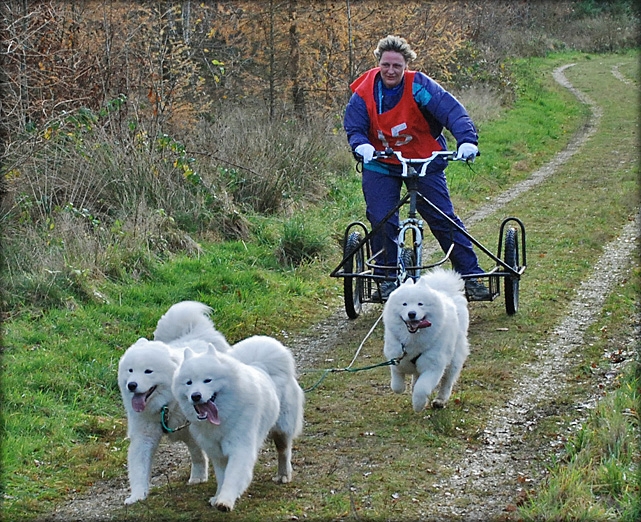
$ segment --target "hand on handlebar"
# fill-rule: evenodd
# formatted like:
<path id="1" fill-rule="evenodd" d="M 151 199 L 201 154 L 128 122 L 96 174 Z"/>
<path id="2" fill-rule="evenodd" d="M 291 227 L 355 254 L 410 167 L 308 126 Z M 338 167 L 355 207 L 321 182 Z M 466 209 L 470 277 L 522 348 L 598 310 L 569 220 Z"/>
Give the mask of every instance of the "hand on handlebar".
<path id="1" fill-rule="evenodd" d="M 446 161 L 465 161 L 469 163 L 470 159 L 466 158 L 465 153 L 467 148 L 467 155 L 472 151 L 467 147 L 463 147 L 463 145 L 468 145 L 474 148 L 475 154 L 468 157 L 473 158 L 480 155 L 476 146 L 471 144 L 463 144 L 458 152 L 446 150 L 432 152 L 430 156 L 426 158 L 405 158 L 400 151 L 396 151 L 388 147 L 383 151 L 373 151 L 373 158 L 385 158 L 394 157 L 398 160 L 402 167 L 402 176 L 414 175 L 423 176 L 426 174 L 428 166 L 434 161 L 438 159 Z M 420 166 L 417 171 L 416 166 Z"/>
<path id="2" fill-rule="evenodd" d="M 372 160 L 374 155 L 375 149 L 370 143 L 365 143 L 360 145 L 355 148 L 354 152 L 359 155 L 363 158 L 363 162 L 364 164 L 368 163 Z"/>
<path id="3" fill-rule="evenodd" d="M 467 162 L 474 162 L 475 158 L 479 154 L 478 147 L 471 143 L 462 143 L 459 148 L 456 156 L 456 160 L 464 160 Z"/>

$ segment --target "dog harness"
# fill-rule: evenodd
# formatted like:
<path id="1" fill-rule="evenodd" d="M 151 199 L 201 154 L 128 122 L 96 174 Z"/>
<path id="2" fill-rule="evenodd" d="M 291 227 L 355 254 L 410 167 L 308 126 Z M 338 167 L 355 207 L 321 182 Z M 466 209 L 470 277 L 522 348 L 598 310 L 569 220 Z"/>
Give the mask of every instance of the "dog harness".
<path id="1" fill-rule="evenodd" d="M 169 434 L 174 433 L 190 425 L 190 422 L 188 421 L 184 424 L 175 428 L 171 428 L 167 425 L 169 418 L 169 410 L 168 405 L 164 405 L 161 409 L 161 426 L 164 433 Z"/>
<path id="2" fill-rule="evenodd" d="M 394 362 L 395 365 L 399 364 L 402 359 L 407 355 L 407 353 L 405 349 L 405 345 L 401 343 L 401 346 L 403 354 L 400 358 L 395 359 Z M 411 358 L 410 362 L 415 365 L 418 359 L 422 354 L 420 353 L 412 359 Z"/>

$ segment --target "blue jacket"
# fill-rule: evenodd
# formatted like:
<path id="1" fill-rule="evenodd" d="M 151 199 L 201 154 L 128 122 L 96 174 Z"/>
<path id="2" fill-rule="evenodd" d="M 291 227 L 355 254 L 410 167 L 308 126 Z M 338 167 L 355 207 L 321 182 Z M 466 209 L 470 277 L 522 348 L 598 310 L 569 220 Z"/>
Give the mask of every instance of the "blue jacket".
<path id="1" fill-rule="evenodd" d="M 417 72 L 414 77 L 414 82 L 412 87 L 414 99 L 423 115 L 429 124 L 433 136 L 439 143 L 444 151 L 448 148 L 442 132 L 444 128 L 450 131 L 456 140 L 457 149 L 462 143 L 469 143 L 478 144 L 478 135 L 475 127 L 467 112 L 461 103 L 438 83 L 423 73 Z M 364 143 L 369 143 L 368 135 L 370 123 L 365 101 L 355 92 L 350 99 L 345 111 L 344 120 L 344 126 L 352 151 L 358 146 Z M 379 113 L 389 110 L 397 104 L 403 93 L 403 81 L 397 87 L 390 89 L 385 88 L 379 76 L 376 82 L 374 95 Z M 389 166 L 375 161 L 368 163 L 367 168 L 378 170 L 387 171 Z M 447 162 L 443 160 L 437 160 L 430 165 L 430 170 L 441 170 L 445 168 Z"/>

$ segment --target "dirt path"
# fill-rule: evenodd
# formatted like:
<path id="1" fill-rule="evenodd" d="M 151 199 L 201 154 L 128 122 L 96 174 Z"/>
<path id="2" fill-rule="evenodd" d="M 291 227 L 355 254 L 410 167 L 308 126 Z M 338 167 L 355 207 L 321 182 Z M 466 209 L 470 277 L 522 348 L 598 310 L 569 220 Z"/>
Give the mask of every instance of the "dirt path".
<path id="1" fill-rule="evenodd" d="M 501 517 L 505 508 L 519 493 L 519 477 L 531 472 L 532 449 L 523 444 L 521 435 L 542 416 L 535 407 L 537 403 L 563 393 L 564 373 L 572 362 L 573 352 L 582 345 L 585 328 L 597 318 L 606 297 L 629 264 L 637 234 L 639 217 L 625 227 L 619 238 L 607 245 L 602 256 L 594 266 L 593 274 L 580 287 L 567 316 L 536 351 L 536 362 L 525 368 L 520 380 L 515 386 L 516 393 L 505 405 L 490 412 L 490 420 L 485 429 L 482 443 L 469 448 L 462 460 L 450 463 L 453 476 L 440 482 L 441 502 L 433 507 L 435 518 L 459 518 L 463 520 L 489 520 Z M 592 115 L 587 125 L 579 131 L 566 148 L 526 180 L 516 185 L 464 219 L 468 226 L 489 216 L 520 195 L 545 180 L 578 151 L 596 131 L 601 117 L 601 110 L 594 101 L 571 85 L 563 73 L 570 64 L 554 70 L 554 79 L 591 108 Z M 96 485 L 87 493 L 57 508 L 55 512 L 42 519 L 49 521 L 92 520 L 110 520 L 114 518 L 113 512 L 122 506 L 128 488 L 126 477 Z M 344 313 L 342 309 L 326 320 L 312 328 L 307 335 L 287 340 L 301 368 L 310 367 L 335 344 L 346 328 Z M 158 485 L 170 483 L 190 465 L 182 446 L 163 445 L 153 472 L 153 484 Z M 456 500 L 462 493 L 469 501 L 466 508 L 457 507 Z M 622 81 L 626 81 L 614 67 L 611 74 Z"/>
<path id="2" fill-rule="evenodd" d="M 580 285 L 576 297 L 570 305 L 570 312 L 562 322 L 536 350 L 536 362 L 526 366 L 520 379 L 514 386 L 516 393 L 505 405 L 490 412 L 490 420 L 485 428 L 480 447 L 467 452 L 464 460 L 450 465 L 456 472 L 450 480 L 444 480 L 440 486 L 446 497 L 448 492 L 459 495 L 463 492 L 468 501 L 468 509 L 460 510 L 446 504 L 439 506 L 438 514 L 461 516 L 463 520 L 491 520 L 497 518 L 519 494 L 519 477 L 526 477 L 530 480 L 538 481 L 531 471 L 532 448 L 523 444 L 523 434 L 543 416 L 537 405 L 564 394 L 570 367 L 576 364 L 577 355 L 583 344 L 583 334 L 588 326 L 596 320 L 607 296 L 618 282 L 624 278 L 624 271 L 628 268 L 634 244 L 637 239 L 639 217 L 625 227 L 620 237 L 607 245 L 602 256 L 594 266 L 592 275 Z M 598 399 L 595 395 L 579 406 L 584 410 Z"/>

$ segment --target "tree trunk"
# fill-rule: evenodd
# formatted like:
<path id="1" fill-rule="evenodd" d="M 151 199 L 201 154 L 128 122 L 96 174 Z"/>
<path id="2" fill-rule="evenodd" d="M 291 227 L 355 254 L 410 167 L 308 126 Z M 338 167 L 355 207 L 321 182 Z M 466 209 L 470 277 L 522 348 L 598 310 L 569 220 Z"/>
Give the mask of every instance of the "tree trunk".
<path id="1" fill-rule="evenodd" d="M 275 81 L 275 73 L 274 69 L 275 65 L 275 52 L 274 29 L 274 9 L 273 0 L 270 0 L 269 5 L 269 68 L 268 72 L 269 88 L 269 118 L 271 122 L 274 116 Z"/>
<path id="2" fill-rule="evenodd" d="M 289 61 L 289 77 L 292 87 L 291 89 L 294 108 L 294 113 L 297 119 L 304 120 L 306 113 L 304 88 L 301 86 L 299 77 L 300 71 L 300 52 L 297 22 L 297 0 L 290 0 L 288 13 L 290 26 L 289 31 L 290 54 Z"/>

